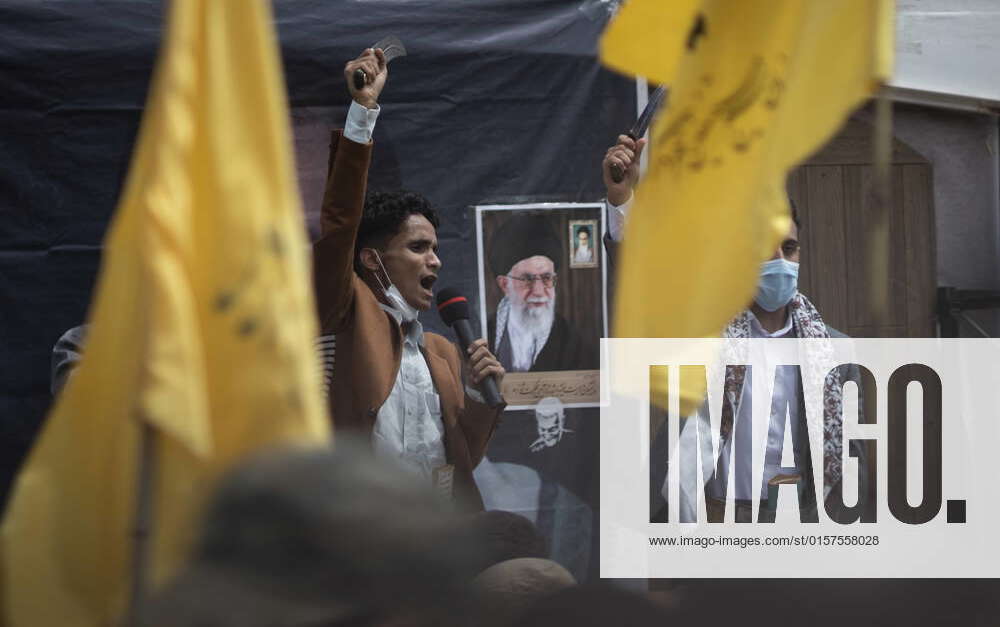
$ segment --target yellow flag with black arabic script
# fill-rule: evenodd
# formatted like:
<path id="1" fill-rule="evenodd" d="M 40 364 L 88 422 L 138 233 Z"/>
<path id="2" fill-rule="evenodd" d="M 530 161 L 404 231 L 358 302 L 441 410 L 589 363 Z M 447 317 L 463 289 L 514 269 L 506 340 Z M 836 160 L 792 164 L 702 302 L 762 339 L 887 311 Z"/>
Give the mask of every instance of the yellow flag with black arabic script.
<path id="1" fill-rule="evenodd" d="M 5 619 L 10 627 L 116 625 L 128 599 L 142 425 L 153 432 L 152 528 L 149 575 L 154 586 L 164 582 L 182 562 L 195 530 L 195 514 L 221 473 L 249 453 L 277 444 L 327 444 L 330 436 L 313 344 L 316 328 L 304 223 L 294 172 L 286 95 L 269 4 L 263 0 L 172 0 L 169 21 L 126 186 L 108 234 L 83 357 L 43 429 L 19 477 L 1 529 Z"/>
<path id="2" fill-rule="evenodd" d="M 784 182 L 790 169 L 823 145 L 840 126 L 848 114 L 888 79 L 893 59 L 893 0 L 839 0 L 835 2 L 808 0 L 629 0 L 608 27 L 601 44 L 602 61 L 611 68 L 670 86 L 669 103 L 651 129 L 649 169 L 636 191 L 627 225 L 618 276 L 615 328 L 616 337 L 717 337 L 728 322 L 751 302 L 761 262 L 771 256 L 791 225 Z M 682 413 L 689 413 L 704 396 L 703 384 L 681 390 Z"/>

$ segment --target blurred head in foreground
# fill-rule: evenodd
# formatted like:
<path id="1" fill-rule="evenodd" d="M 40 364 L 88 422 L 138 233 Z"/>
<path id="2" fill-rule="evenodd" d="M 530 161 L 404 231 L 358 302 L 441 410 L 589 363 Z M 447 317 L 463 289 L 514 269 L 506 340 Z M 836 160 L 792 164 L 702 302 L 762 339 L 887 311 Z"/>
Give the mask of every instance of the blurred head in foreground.
<path id="1" fill-rule="evenodd" d="M 489 617 L 493 624 L 517 624 L 521 613 L 537 601 L 576 584 L 574 577 L 564 568 L 556 562 L 540 558 L 524 557 L 504 561 L 487 568 L 474 579 L 472 583 L 476 599 L 482 606 L 484 616 Z"/>
<path id="2" fill-rule="evenodd" d="M 207 509 L 203 528 L 190 565 L 158 599 L 150 616 L 157 626 L 233 626 L 444 625 L 460 618 L 463 610 L 455 606 L 456 590 L 475 561 L 468 542 L 455 533 L 455 521 L 442 510 L 441 503 L 423 486 L 403 472 L 373 460 L 369 447 L 340 437 L 334 451 L 304 451 L 264 454 L 226 477 Z"/>
<path id="3" fill-rule="evenodd" d="M 478 549 L 477 554 L 480 559 L 469 576 L 473 576 L 498 563 L 517 558 L 545 558 L 548 554 L 545 540 L 531 521 L 524 517 L 511 512 L 499 510 L 493 510 L 478 513 L 471 517 L 466 531 L 471 535 L 469 542 Z"/>

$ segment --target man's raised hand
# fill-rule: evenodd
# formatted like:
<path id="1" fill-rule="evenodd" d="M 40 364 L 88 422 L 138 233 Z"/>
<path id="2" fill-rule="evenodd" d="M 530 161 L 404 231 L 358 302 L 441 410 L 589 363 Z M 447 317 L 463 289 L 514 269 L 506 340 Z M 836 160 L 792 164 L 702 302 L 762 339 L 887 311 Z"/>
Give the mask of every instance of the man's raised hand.
<path id="1" fill-rule="evenodd" d="M 366 108 L 373 109 L 377 107 L 378 99 L 386 81 L 388 73 L 386 59 L 382 50 L 368 48 L 360 56 L 345 65 L 344 74 L 349 92 L 354 100 Z M 365 76 L 365 83 L 362 88 L 357 89 L 354 84 L 353 76 L 356 69 L 364 70 Z"/>
<path id="2" fill-rule="evenodd" d="M 619 135 L 618 142 L 607 151 L 602 163 L 603 180 L 607 191 L 607 200 L 614 205 L 622 205 L 628 201 L 639 178 L 639 164 L 641 155 L 647 141 L 646 139 L 634 140 L 626 135 Z M 613 164 L 618 166 L 625 175 L 620 183 L 616 183 L 612 177 L 611 170 Z"/>

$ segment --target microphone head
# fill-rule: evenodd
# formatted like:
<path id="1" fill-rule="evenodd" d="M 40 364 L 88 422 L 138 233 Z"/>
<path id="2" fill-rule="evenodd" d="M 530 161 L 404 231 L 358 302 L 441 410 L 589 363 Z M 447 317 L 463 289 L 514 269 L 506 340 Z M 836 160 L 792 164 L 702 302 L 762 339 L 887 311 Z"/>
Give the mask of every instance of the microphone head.
<path id="1" fill-rule="evenodd" d="M 443 321 L 446 325 L 451 326 L 459 319 L 469 319 L 469 308 L 467 299 L 455 288 L 450 287 L 439 290 L 436 297 L 437 307 L 440 315 Z"/>

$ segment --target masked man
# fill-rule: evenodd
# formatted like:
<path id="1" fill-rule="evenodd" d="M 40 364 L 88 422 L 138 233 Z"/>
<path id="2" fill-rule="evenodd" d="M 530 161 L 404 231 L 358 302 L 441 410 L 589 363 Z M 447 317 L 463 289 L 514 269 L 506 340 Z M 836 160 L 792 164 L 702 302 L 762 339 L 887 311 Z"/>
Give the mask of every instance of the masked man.
<path id="1" fill-rule="evenodd" d="M 444 337 L 423 331 L 417 313 L 430 307 L 433 297 L 431 289 L 442 264 L 437 255 L 437 214 L 424 197 L 407 192 L 365 194 L 374 123 L 380 111 L 376 102 L 388 76 L 383 51 L 369 49 L 345 66 L 344 75 L 353 100 L 344 129 L 332 134 L 328 173 L 321 215 L 321 237 L 314 245 L 314 282 L 325 357 L 330 368 L 329 403 L 335 429 L 358 430 L 370 438 L 377 454 L 392 459 L 443 491 L 449 491 L 474 509 L 483 507 L 471 473 L 482 458 L 503 407 L 486 407 L 476 391 L 463 385 L 463 369 L 476 384 L 489 375 L 501 380 L 505 372 L 482 338 L 471 345 L 465 357 Z M 367 83 L 356 90 L 352 78 L 355 69 L 364 69 Z"/>
<path id="2" fill-rule="evenodd" d="M 756 295 L 748 308 L 737 315 L 723 331 L 724 338 L 842 338 L 847 336 L 825 324 L 818 310 L 797 288 L 800 249 L 798 216 L 793 204 L 791 228 L 773 256 L 761 265 Z M 736 520 L 743 521 L 753 520 L 752 503 L 754 489 L 750 456 L 739 455 L 731 468 L 733 441 L 749 442 L 752 427 L 750 371 L 741 367 L 727 370 L 725 385 L 726 400 L 733 411 L 723 411 L 719 449 L 719 472 L 712 475 L 705 487 L 706 503 L 710 519 L 721 518 L 725 505 L 728 475 L 735 472 Z M 806 415 L 802 389 L 797 376 L 789 369 L 780 369 L 775 382 L 774 397 L 791 400 L 788 404 L 794 449 L 795 468 L 782 467 L 780 463 L 786 420 L 774 415 L 769 423 L 758 521 L 773 521 L 775 511 L 766 506 L 770 482 L 790 479 L 807 492 L 799 499 L 808 509 L 800 514 L 804 520 L 816 517 L 816 503 L 810 466 Z M 610 262 L 614 262 L 638 175 L 638 161 L 646 142 L 619 135 L 618 143 L 607 151 L 602 165 L 609 212 L 609 234 L 605 240 Z M 840 498 L 842 489 L 840 459 L 843 439 L 841 381 L 826 379 L 826 402 L 823 428 L 826 441 L 836 450 L 824 450 L 823 485 L 835 487 L 827 493 L 826 511 L 833 519 L 854 517 L 857 511 L 847 511 Z M 694 521 L 696 498 L 682 490 L 680 522 Z M 655 485 L 662 485 L 662 511 L 652 516 L 666 521 L 666 465 L 661 465 L 659 476 L 651 478 Z M 859 447 L 851 453 L 860 460 L 861 498 L 867 497 L 864 451 Z M 616 165 L 626 173 L 621 183 L 614 183 L 610 169 Z M 844 374 L 846 379 L 858 380 L 857 370 Z M 659 450 L 664 457 L 669 451 Z"/>
<path id="3" fill-rule="evenodd" d="M 490 242 L 489 263 L 503 297 L 488 321 L 489 344 L 506 370 L 512 372 L 534 372 L 597 369 L 599 359 L 596 344 L 584 342 L 566 319 L 556 311 L 556 296 L 558 261 L 562 256 L 562 246 L 545 217 L 537 215 L 521 215 L 508 219 L 494 233 Z"/>

